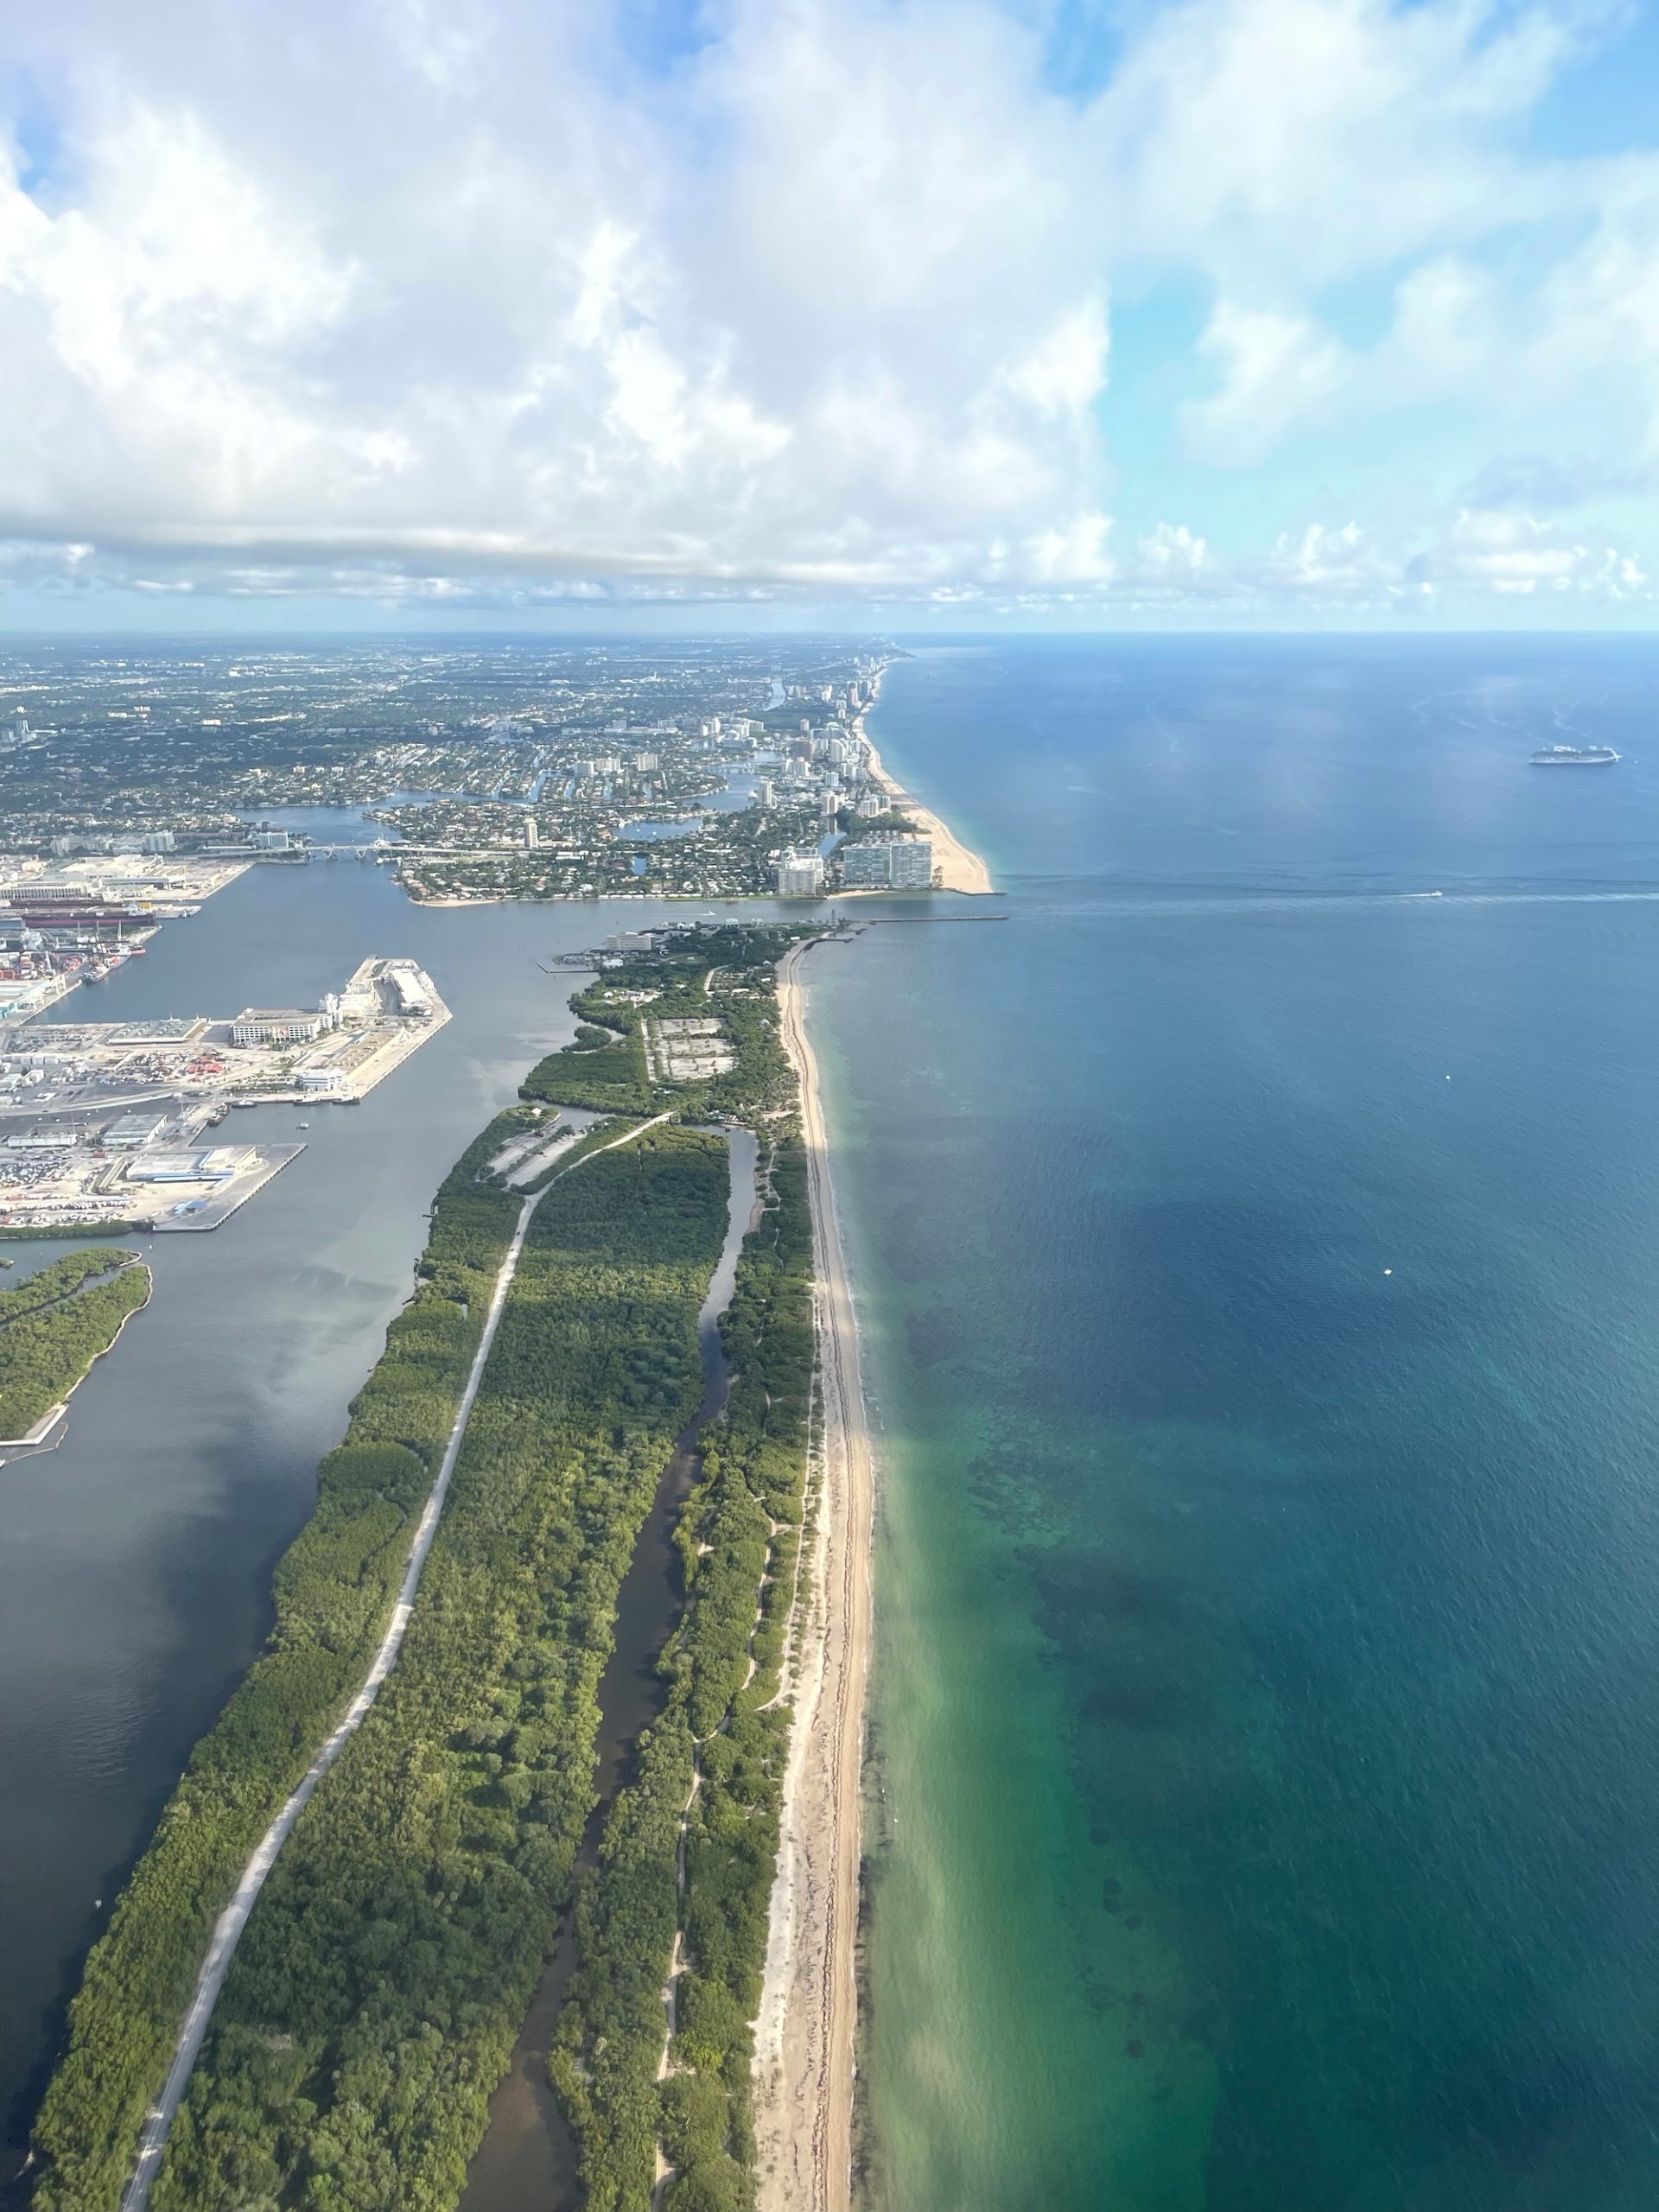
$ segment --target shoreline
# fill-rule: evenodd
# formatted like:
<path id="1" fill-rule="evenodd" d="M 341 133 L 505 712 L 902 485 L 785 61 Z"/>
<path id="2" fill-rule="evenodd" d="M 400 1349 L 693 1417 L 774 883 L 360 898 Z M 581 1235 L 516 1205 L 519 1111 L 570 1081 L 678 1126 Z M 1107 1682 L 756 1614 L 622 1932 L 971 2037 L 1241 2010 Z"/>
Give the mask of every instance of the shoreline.
<path id="1" fill-rule="evenodd" d="M 22 1439 L 0 1439 L 0 1451 L 8 1456 L 0 1459 L 0 1466 L 18 1457 L 34 1456 L 44 1449 L 56 1449 L 60 1442 L 72 1398 L 101 1361 L 113 1351 L 131 1320 L 147 1309 L 154 1296 L 155 1280 L 153 1272 L 143 1259 L 134 1259 L 114 1271 L 110 1279 L 135 1267 L 142 1268 L 147 1279 L 144 1300 L 124 1314 L 108 1345 L 93 1356 L 84 1373 L 71 1384 L 61 1400 L 42 1414 Z"/>
<path id="2" fill-rule="evenodd" d="M 816 1260 L 821 1470 L 810 1549 L 808 1596 L 789 1665 L 794 1709 L 754 2061 L 760 2212 L 847 2212 L 850 2207 L 862 1764 L 871 1642 L 874 1476 L 854 1309 L 836 1215 L 816 1060 L 805 1033 L 800 965 L 810 943 L 794 948 L 779 964 L 779 996 L 785 1043 L 799 1082 Z"/>
<path id="3" fill-rule="evenodd" d="M 989 868 L 983 858 L 964 844 L 939 815 L 912 794 L 887 770 L 865 721 L 868 708 L 856 715 L 854 732 L 865 747 L 870 779 L 911 816 L 931 840 L 940 888 L 970 896 L 996 895 Z M 873 707 L 879 702 L 880 681 L 878 677 Z"/>
<path id="4" fill-rule="evenodd" d="M 139 2137 L 137 2156 L 121 2198 L 119 2212 L 144 2212 L 229 1968 L 269 1873 L 317 1787 L 377 1702 L 381 1688 L 397 1662 L 496 1333 L 542 1192 L 525 1198 L 492 1288 L 491 1300 L 437 1471 L 416 1522 L 397 1599 L 365 1675 L 344 1712 L 316 1749 L 302 1778 L 270 1822 L 215 1921 L 160 2093 L 148 2112 Z"/>

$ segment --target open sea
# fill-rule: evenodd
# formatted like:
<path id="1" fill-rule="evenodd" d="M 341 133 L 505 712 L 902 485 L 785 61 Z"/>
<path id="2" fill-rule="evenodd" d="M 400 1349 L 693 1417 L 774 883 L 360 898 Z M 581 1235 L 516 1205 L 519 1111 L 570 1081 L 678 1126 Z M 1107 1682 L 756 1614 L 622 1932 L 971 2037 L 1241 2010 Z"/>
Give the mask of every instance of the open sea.
<path id="1" fill-rule="evenodd" d="M 868 2212 L 1653 2212 L 1659 2183 L 1659 652 L 1645 641 L 1487 639 L 1046 641 L 920 652 L 892 671 L 872 728 L 890 765 L 994 861 L 1007 921 L 885 927 L 814 957 L 811 1015 L 825 1074 L 881 1449 L 861 2172 Z M 1532 769 L 1533 747 L 1565 739 L 1618 747 L 1614 769 Z"/>

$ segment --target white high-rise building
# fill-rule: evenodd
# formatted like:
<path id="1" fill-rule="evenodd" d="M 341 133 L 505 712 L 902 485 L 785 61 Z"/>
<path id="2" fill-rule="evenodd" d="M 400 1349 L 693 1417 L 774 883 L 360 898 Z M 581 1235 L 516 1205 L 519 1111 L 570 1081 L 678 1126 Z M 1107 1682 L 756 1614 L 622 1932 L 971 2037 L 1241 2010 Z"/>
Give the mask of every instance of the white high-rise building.
<path id="1" fill-rule="evenodd" d="M 931 888 L 932 880 L 932 849 L 930 838 L 897 835 L 876 836 L 843 847 L 841 855 L 844 883 L 850 888 L 888 887 L 897 889 Z"/>
<path id="2" fill-rule="evenodd" d="M 894 888 L 931 888 L 933 878 L 933 861 L 931 841 L 926 837 L 912 836 L 895 838 L 892 847 L 892 881 Z"/>
<path id="3" fill-rule="evenodd" d="M 823 862 L 818 852 L 791 849 L 785 851 L 776 868 L 776 886 L 779 895 L 785 897 L 815 896 L 821 894 L 823 880 Z"/>

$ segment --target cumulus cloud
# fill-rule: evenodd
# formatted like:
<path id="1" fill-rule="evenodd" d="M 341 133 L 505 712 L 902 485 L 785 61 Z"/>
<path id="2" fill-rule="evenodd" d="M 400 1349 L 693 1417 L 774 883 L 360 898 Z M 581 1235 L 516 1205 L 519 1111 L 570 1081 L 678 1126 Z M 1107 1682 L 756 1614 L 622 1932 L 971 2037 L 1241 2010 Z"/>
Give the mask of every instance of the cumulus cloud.
<path id="1" fill-rule="evenodd" d="M 1207 299 L 1179 428 L 1202 465 L 1262 470 L 1296 437 L 1399 403 L 1477 391 L 1506 362 L 1505 385 L 1572 395 L 1607 377 L 1610 333 L 1627 378 L 1659 368 L 1659 164 L 1540 161 L 1522 145 L 1528 116 L 1597 24 L 1574 0 L 1500 10 L 1480 0 L 1179 0 L 1136 18 L 1105 81 L 1084 98 L 1056 89 L 1043 10 L 985 0 L 712 0 L 684 48 L 658 52 L 615 1 L 290 0 L 280 11 L 124 0 L 16 0 L 0 54 L 0 582 L 40 588 L 518 605 L 800 594 L 920 604 L 1304 599 L 1397 594 L 1427 546 L 1457 588 L 1510 592 L 1520 572 L 1475 546 L 1481 499 L 1380 541 L 1346 521 L 1274 518 L 1255 547 L 1224 556 L 1198 514 L 1122 529 L 1114 486 L 1147 427 L 1112 391 L 1114 290 L 1173 271 Z M 1494 227 L 1562 223 L 1573 234 L 1517 291 L 1478 258 Z M 1386 327 L 1364 345 L 1330 326 L 1324 290 L 1368 270 L 1390 289 Z"/>
<path id="2" fill-rule="evenodd" d="M 1319 419 L 1348 378 L 1349 365 L 1344 349 L 1307 316 L 1260 309 L 1252 311 L 1224 301 L 1217 306 L 1200 341 L 1200 351 L 1219 372 L 1219 387 L 1211 396 L 1183 410 L 1188 442 L 1198 454 L 1231 466 L 1259 461 L 1292 426 L 1304 426 Z"/>

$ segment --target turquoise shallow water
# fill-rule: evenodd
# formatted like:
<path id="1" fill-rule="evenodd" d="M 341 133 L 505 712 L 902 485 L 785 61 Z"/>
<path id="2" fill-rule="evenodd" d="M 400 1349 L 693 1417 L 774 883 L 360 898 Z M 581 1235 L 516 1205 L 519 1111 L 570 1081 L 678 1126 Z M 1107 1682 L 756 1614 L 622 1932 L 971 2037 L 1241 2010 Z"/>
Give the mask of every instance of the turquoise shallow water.
<path id="1" fill-rule="evenodd" d="M 839 1176 L 882 1440 L 865 2196 L 883 2212 L 1633 2212 L 1659 2201 L 1659 1187 L 1654 1135 L 1659 1084 L 1659 758 L 1642 760 L 1659 657 L 1646 645 L 1501 642 L 1031 645 L 925 655 L 891 675 L 875 729 L 895 768 L 992 854 L 1010 893 L 1005 925 L 876 929 L 816 971 Z M 1529 771 L 1525 755 L 1566 728 L 1627 753 L 1607 774 Z"/>

